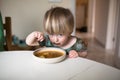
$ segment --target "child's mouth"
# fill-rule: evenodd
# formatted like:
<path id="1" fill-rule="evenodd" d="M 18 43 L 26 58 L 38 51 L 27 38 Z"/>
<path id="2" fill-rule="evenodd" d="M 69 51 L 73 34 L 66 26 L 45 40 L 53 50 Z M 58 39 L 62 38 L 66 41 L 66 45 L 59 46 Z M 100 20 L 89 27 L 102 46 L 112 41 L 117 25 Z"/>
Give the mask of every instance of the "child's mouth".
<path id="1" fill-rule="evenodd" d="M 60 43 L 53 43 L 56 45 L 60 45 Z"/>

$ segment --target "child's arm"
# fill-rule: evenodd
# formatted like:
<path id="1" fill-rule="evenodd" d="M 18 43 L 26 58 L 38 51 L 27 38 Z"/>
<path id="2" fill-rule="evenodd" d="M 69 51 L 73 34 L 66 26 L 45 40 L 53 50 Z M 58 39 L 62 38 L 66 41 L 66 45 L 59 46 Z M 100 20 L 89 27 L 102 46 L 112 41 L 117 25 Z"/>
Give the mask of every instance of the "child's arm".
<path id="1" fill-rule="evenodd" d="M 35 31 L 33 32 L 27 36 L 26 40 L 26 44 L 30 46 L 35 46 L 39 45 L 38 41 L 43 41 L 44 39 L 44 34 L 41 32 Z"/>
<path id="2" fill-rule="evenodd" d="M 77 40 L 75 45 L 73 46 L 75 46 L 74 49 L 69 51 L 69 56 L 70 58 L 74 58 L 79 56 L 80 57 L 87 57 L 87 53 L 88 55 L 87 50 L 87 46 L 88 44 L 86 40 L 81 40 L 83 39 L 78 38 L 78 40 Z"/>

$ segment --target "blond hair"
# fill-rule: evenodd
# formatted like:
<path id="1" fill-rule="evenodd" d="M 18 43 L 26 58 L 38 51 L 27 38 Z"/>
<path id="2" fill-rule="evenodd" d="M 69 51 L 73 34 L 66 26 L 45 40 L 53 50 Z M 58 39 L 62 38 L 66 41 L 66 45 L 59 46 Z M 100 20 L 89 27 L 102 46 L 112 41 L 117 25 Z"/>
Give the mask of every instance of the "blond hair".
<path id="1" fill-rule="evenodd" d="M 73 16 L 70 10 L 68 9 L 67 9 L 60 7 L 54 7 L 56 8 L 51 8 L 51 9 L 47 11 L 44 17 L 44 30 L 49 34 L 71 34 L 73 31 L 74 25 L 74 21 Z"/>

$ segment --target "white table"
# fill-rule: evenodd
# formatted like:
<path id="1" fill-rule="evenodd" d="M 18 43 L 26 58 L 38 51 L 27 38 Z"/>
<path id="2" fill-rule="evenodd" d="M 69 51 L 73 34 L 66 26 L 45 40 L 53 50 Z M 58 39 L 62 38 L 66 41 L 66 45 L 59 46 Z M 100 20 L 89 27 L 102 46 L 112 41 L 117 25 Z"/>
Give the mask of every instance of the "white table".
<path id="1" fill-rule="evenodd" d="M 34 59 L 33 55 L 33 51 L 6 51 L 4 52 L 0 52 L 0 80 L 120 80 L 120 70 L 103 64 L 90 60 L 83 58 L 75 58 L 73 59 L 67 58 L 63 61 L 59 63 L 53 64 L 47 64 L 38 62 Z"/>

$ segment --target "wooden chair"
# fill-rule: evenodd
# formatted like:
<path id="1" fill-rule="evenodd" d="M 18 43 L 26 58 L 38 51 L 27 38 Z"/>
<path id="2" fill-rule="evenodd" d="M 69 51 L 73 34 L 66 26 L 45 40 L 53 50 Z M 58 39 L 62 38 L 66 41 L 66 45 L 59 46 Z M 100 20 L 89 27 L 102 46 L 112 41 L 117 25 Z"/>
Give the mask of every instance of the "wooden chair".
<path id="1" fill-rule="evenodd" d="M 25 47 L 21 47 L 18 45 L 16 45 L 12 44 L 12 32 L 11 28 L 12 30 L 11 25 L 11 17 L 5 17 L 5 23 L 3 24 L 4 30 L 5 34 L 4 32 L 5 36 L 5 50 L 9 50 L 7 51 L 12 50 L 34 50 L 36 48 L 27 46 Z"/>

